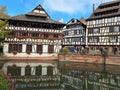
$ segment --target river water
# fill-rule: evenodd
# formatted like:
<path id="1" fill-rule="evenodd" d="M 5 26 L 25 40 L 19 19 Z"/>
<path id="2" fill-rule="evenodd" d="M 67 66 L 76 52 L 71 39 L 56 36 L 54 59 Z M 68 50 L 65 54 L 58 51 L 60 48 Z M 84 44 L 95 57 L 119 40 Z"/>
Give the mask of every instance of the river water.
<path id="1" fill-rule="evenodd" d="M 13 90 L 120 90 L 120 66 L 112 65 L 93 64 L 87 63 L 82 63 L 64 62 L 55 62 L 57 63 L 57 67 L 58 71 L 57 74 L 53 75 L 49 75 L 31 76 L 13 76 L 12 79 L 15 83 L 13 84 L 12 85 Z"/>

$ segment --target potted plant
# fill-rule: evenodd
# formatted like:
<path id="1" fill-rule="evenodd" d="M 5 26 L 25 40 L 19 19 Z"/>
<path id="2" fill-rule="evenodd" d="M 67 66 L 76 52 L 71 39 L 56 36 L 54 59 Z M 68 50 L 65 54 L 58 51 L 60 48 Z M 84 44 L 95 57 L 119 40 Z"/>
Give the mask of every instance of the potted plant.
<path id="1" fill-rule="evenodd" d="M 17 51 L 15 51 L 11 52 L 15 55 L 17 54 Z"/>
<path id="2" fill-rule="evenodd" d="M 42 51 L 37 52 L 40 54 L 42 54 Z"/>
<path id="3" fill-rule="evenodd" d="M 25 38 L 22 36 L 17 36 L 16 38 L 21 39 Z"/>
<path id="4" fill-rule="evenodd" d="M 49 38 L 49 40 L 54 40 L 54 39 L 53 35 L 50 35 Z"/>
<path id="5" fill-rule="evenodd" d="M 25 53 L 30 54 L 31 52 L 29 50 Z"/>

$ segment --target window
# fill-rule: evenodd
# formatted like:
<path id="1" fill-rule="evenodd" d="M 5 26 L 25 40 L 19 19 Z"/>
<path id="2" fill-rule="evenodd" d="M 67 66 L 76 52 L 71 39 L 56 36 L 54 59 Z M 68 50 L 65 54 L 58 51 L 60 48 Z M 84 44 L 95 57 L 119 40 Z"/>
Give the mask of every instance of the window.
<path id="1" fill-rule="evenodd" d="M 9 44 L 9 53 L 14 52 L 12 51 L 22 52 L 22 44 Z"/>
<path id="2" fill-rule="evenodd" d="M 115 36 L 111 36 L 110 39 L 111 44 L 112 43 L 116 43 L 117 41 L 117 37 Z"/>
<path id="3" fill-rule="evenodd" d="M 120 17 L 117 17 L 117 21 L 120 21 Z"/>
<path id="4" fill-rule="evenodd" d="M 44 37 L 47 38 L 49 37 L 49 34 L 44 34 Z"/>
<path id="5" fill-rule="evenodd" d="M 38 37 L 39 35 L 39 33 L 33 33 L 32 36 L 34 37 Z"/>
<path id="6" fill-rule="evenodd" d="M 108 20 L 107 18 L 108 22 L 112 22 L 112 18 L 108 18 Z"/>
<path id="7" fill-rule="evenodd" d="M 114 32 L 114 27 L 109 27 L 109 31 L 110 33 Z"/>
<path id="8" fill-rule="evenodd" d="M 89 39 L 89 43 L 97 43 L 98 41 L 98 37 L 90 37 Z"/>
<path id="9" fill-rule="evenodd" d="M 48 45 L 48 53 L 54 53 L 54 45 Z"/>
<path id="10" fill-rule="evenodd" d="M 97 21 L 96 19 L 95 24 L 98 24 L 98 20 Z"/>
<path id="11" fill-rule="evenodd" d="M 35 75 L 42 75 L 42 66 L 40 65 L 36 67 L 36 70 Z"/>
<path id="12" fill-rule="evenodd" d="M 88 34 L 89 34 L 93 33 L 93 29 L 88 29 Z"/>
<path id="13" fill-rule="evenodd" d="M 37 53 L 41 54 L 42 52 L 42 45 L 37 45 Z"/>
<path id="14" fill-rule="evenodd" d="M 32 45 L 27 45 L 26 48 L 26 52 L 30 51 L 31 53 L 32 51 Z"/>
<path id="15" fill-rule="evenodd" d="M 101 24 L 102 23 L 102 19 L 100 19 L 99 21 L 98 19 L 98 24 Z"/>
<path id="16" fill-rule="evenodd" d="M 91 26 L 92 24 L 93 26 L 93 21 L 89 21 Z"/>
<path id="17" fill-rule="evenodd" d="M 58 34 L 54 34 L 54 38 L 58 38 Z"/>
<path id="18" fill-rule="evenodd" d="M 115 26 L 117 27 L 114 27 L 114 32 L 119 32 L 119 26 Z"/>
<path id="19" fill-rule="evenodd" d="M 77 30 L 75 30 L 74 33 L 75 36 L 77 34 Z"/>
<path id="20" fill-rule="evenodd" d="M 93 29 L 94 34 L 95 33 L 99 33 L 99 29 L 98 28 L 94 28 L 96 29 Z"/>

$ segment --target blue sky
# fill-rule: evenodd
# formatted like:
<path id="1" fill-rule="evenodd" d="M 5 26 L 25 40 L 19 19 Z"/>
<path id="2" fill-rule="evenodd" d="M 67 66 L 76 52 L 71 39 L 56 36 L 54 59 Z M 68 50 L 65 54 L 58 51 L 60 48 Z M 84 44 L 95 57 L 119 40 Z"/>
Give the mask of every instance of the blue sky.
<path id="1" fill-rule="evenodd" d="M 7 13 L 12 16 L 15 16 L 20 14 L 24 14 L 29 12 L 33 9 L 38 5 L 41 4 L 43 7 L 45 9 L 52 19 L 57 20 L 63 19 L 65 23 L 72 19 L 73 18 L 81 19 L 80 18 L 82 17 L 87 18 L 91 15 L 92 11 L 92 6 L 94 2 L 96 8 L 100 3 L 102 3 L 110 1 L 115 1 L 113 0 L 0 0 L 0 6 L 3 5 L 7 7 Z"/>

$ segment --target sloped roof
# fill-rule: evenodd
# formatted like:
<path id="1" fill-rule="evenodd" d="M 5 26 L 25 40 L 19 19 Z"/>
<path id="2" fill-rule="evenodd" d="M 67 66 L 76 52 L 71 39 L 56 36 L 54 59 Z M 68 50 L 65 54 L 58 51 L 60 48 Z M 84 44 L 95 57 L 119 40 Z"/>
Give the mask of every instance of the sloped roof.
<path id="1" fill-rule="evenodd" d="M 7 20 L 15 20 L 22 21 L 35 22 L 47 23 L 58 24 L 63 24 L 63 23 L 53 20 L 52 20 L 45 10 L 43 8 L 41 5 L 39 5 L 30 12 L 26 14 L 22 14 L 20 15 L 14 16 Z"/>
<path id="2" fill-rule="evenodd" d="M 66 26 L 69 25 L 76 24 L 80 24 L 85 26 L 85 24 L 84 24 L 80 21 L 77 19 L 73 18 L 69 21 L 68 22 L 66 25 Z"/>
<path id="3" fill-rule="evenodd" d="M 86 21 L 84 17 L 81 17 L 80 22 L 84 24 L 85 25 L 86 25 Z"/>
<path id="4" fill-rule="evenodd" d="M 39 17 L 31 17 L 24 15 L 26 14 L 20 14 L 22 15 L 15 16 L 9 19 L 12 20 L 25 21 L 32 22 L 36 22 L 47 23 L 60 24 L 64 24 L 62 23 L 51 19 L 47 19 Z"/>
<path id="5" fill-rule="evenodd" d="M 120 15 L 120 0 L 115 0 L 117 1 L 113 1 L 105 3 L 100 4 L 98 7 L 91 15 L 87 20 L 97 19 L 109 17 L 116 16 Z"/>
<path id="6" fill-rule="evenodd" d="M 37 7 L 32 10 L 32 11 L 25 15 L 36 16 L 43 17 L 50 18 L 50 16 L 48 14 L 41 5 L 38 5 Z"/>

